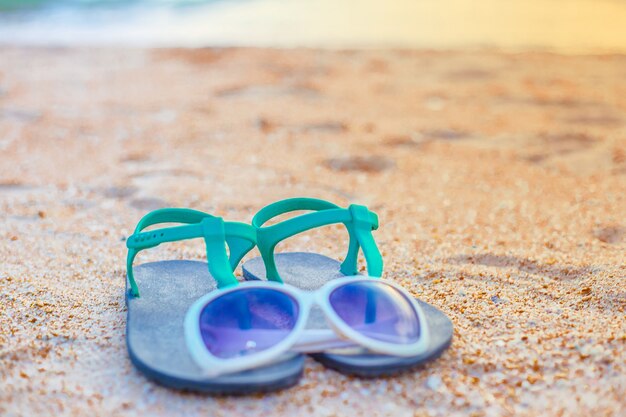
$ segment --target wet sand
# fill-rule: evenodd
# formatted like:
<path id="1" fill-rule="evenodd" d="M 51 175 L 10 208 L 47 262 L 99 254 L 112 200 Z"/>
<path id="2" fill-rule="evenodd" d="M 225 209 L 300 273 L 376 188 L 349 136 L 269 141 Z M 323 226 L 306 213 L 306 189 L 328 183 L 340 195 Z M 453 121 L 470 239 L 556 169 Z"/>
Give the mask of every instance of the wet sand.
<path id="1" fill-rule="evenodd" d="M 37 49 L 0 47 L 0 415 L 133 415 L 412 416 L 617 416 L 626 414 L 626 112 L 626 56 L 565 56 L 543 53 L 505 54 L 494 52 L 264 50 Z M 270 395 L 238 398 L 217 398 L 175 392 L 150 383 L 129 363 L 124 342 L 125 239 L 145 212 L 163 206 L 189 207 L 248 222 L 257 209 L 276 199 L 303 195 L 366 204 L 379 213 L 382 225 L 375 235 L 386 261 L 386 276 L 450 315 L 455 327 L 454 345 L 440 359 L 413 373 L 386 379 L 361 380 L 337 374 L 308 359 L 305 374 L 298 387 Z M 340 228 L 329 228 L 293 238 L 280 248 L 318 251 L 338 258 L 344 255 L 346 237 Z M 165 245 L 141 255 L 137 261 L 203 258 L 202 241 Z"/>

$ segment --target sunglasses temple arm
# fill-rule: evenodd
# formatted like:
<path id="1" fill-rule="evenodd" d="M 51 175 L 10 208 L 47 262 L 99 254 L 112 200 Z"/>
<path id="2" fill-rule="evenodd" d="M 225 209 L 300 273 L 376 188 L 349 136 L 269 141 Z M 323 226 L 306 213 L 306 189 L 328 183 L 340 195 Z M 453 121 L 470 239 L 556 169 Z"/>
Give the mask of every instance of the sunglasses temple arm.
<path id="1" fill-rule="evenodd" d="M 319 352 L 331 349 L 353 347 L 358 346 L 356 343 L 340 338 L 330 329 L 306 329 L 298 340 L 290 350 L 305 353 Z"/>

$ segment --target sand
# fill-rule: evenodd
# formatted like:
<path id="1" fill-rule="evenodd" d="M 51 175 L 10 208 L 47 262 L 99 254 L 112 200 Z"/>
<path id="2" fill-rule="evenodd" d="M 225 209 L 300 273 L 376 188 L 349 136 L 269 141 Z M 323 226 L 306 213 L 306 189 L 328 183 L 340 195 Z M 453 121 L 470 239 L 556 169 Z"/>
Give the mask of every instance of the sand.
<path id="1" fill-rule="evenodd" d="M 341 51 L 236 49 L 211 50 L 39 49 L 2 47 L 0 51 L 0 405 L 1 415 L 174 416 L 511 416 L 623 416 L 626 412 L 626 56 L 564 56 L 542 53 L 505 54 L 494 51 Z M 280 393 L 242 398 L 216 398 L 176 392 L 151 383 L 130 364 L 125 348 L 125 239 L 145 212 L 163 206 L 189 207 L 248 222 L 257 209 L 277 199 L 303 195 L 368 205 L 380 215 L 381 227 L 375 234 L 386 260 L 386 276 L 447 313 L 455 325 L 454 344 L 444 356 L 420 370 L 392 378 L 364 380 L 343 376 L 308 359 L 300 385 Z M 294 238 L 278 248 L 310 250 L 343 257 L 346 237 L 340 228 L 327 228 Z M 141 255 L 137 261 L 203 258 L 202 241 L 165 245 Z"/>

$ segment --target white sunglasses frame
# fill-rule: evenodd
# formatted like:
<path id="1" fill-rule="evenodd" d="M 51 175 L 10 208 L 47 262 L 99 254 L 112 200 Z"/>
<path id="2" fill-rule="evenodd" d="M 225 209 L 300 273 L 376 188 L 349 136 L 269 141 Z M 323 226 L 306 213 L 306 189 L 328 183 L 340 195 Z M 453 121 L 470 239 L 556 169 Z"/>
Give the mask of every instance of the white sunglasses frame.
<path id="1" fill-rule="evenodd" d="M 317 352 L 332 348 L 359 345 L 379 354 L 407 357 L 419 355 L 428 348 L 430 339 L 428 325 L 420 305 L 405 289 L 392 282 L 363 275 L 338 278 L 330 281 L 316 291 L 304 291 L 295 287 L 271 281 L 248 281 L 228 288 L 210 292 L 193 303 L 185 316 L 184 325 L 185 339 L 190 355 L 208 378 L 254 368 L 272 363 L 282 355 L 290 351 L 299 352 Z M 231 292 L 251 288 L 264 288 L 282 292 L 290 296 L 298 303 L 299 313 L 294 327 L 289 335 L 272 347 L 249 355 L 226 359 L 214 356 L 206 347 L 202 338 L 199 323 L 201 312 L 207 304 L 215 299 Z M 370 338 L 353 329 L 343 321 L 331 306 L 329 298 L 332 291 L 339 287 L 347 284 L 362 281 L 383 283 L 397 290 L 407 299 L 417 315 L 420 331 L 418 341 L 410 344 L 397 344 L 385 342 Z M 310 310 L 315 305 L 319 306 L 332 330 L 323 329 L 305 331 Z"/>

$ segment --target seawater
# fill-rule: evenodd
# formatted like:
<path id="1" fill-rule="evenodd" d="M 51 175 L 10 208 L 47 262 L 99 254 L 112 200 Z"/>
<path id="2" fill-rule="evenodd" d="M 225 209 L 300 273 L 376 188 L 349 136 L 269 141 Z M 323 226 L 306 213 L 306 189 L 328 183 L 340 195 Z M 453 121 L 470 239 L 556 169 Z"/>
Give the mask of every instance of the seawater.
<path id="1" fill-rule="evenodd" d="M 113 45 L 136 46 L 261 46 L 278 47 L 382 48 L 498 48 L 506 50 L 544 50 L 568 53 L 626 53 L 626 0 L 301 0 L 0 0 L 0 45 Z"/>

